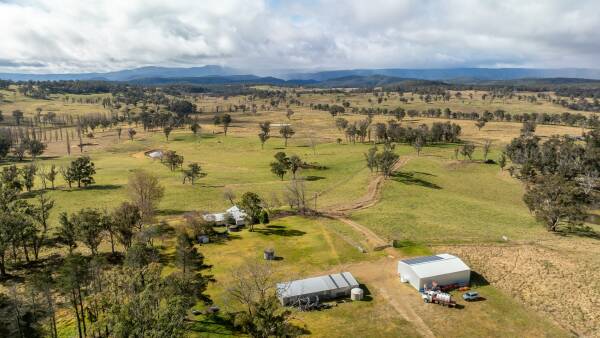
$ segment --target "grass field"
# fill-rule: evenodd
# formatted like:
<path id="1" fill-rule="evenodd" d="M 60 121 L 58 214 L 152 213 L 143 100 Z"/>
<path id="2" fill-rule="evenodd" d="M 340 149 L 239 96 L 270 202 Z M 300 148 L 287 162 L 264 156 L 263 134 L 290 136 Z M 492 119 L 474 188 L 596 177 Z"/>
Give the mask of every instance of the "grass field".
<path id="1" fill-rule="evenodd" d="M 143 169 L 156 174 L 167 189 L 159 207 L 163 216 L 175 215 L 192 210 L 220 211 L 230 204 L 223 197 L 223 193 L 227 188 L 240 196 L 247 191 L 255 191 L 269 199 L 275 193 L 282 202 L 282 196 L 291 174 L 286 175 L 286 180 L 282 181 L 269 170 L 275 152 L 284 151 L 289 155 L 296 154 L 309 163 L 315 162 L 328 168 L 323 170 L 313 169 L 302 170 L 299 175 L 306 178 L 307 197 L 312 198 L 315 192 L 324 192 L 317 200 L 317 207 L 338 203 L 349 198 L 356 198 L 365 191 L 370 174 L 364 165 L 363 153 L 369 147 L 365 145 L 350 146 L 334 144 L 320 144 L 314 154 L 311 148 L 293 142 L 285 149 L 279 139 L 270 140 L 262 150 L 257 139 L 228 135 L 206 135 L 196 138 L 187 131 L 174 133 L 167 143 L 162 133 L 150 134 L 142 138 L 88 152 L 95 164 L 98 173 L 95 177 L 96 184 L 86 189 L 66 189 L 61 177 L 57 182 L 60 188 L 48 194 L 57 201 L 56 209 L 70 211 L 85 207 L 113 207 L 127 197 L 125 187 L 131 170 Z M 164 165 L 145 156 L 143 152 L 152 149 L 174 150 L 185 157 L 185 164 L 197 161 L 208 175 L 193 185 L 183 184 L 181 171 L 171 171 Z M 47 166 L 53 163 L 60 165 L 66 164 L 70 158 L 62 157 L 58 159 L 39 160 L 37 164 Z"/>
<path id="2" fill-rule="evenodd" d="M 230 282 L 232 272 L 250 261 L 262 259 L 262 249 L 272 247 L 281 259 L 273 262 L 277 278 L 283 281 L 334 272 L 349 271 L 358 276 L 365 273 L 363 267 L 367 265 L 384 267 L 389 261 L 384 252 L 361 253 L 345 241 L 344 226 L 340 222 L 322 219 L 305 218 L 295 216 L 276 220 L 269 226 L 259 226 L 255 232 L 244 231 L 235 235 L 230 243 L 202 245 L 199 250 L 207 257 L 206 262 L 214 267 L 209 271 L 218 281 L 209 288 L 209 293 L 217 305 L 230 310 L 236 309 L 227 293 L 226 285 Z M 488 299 L 484 302 L 466 305 L 459 310 L 455 310 L 423 304 L 417 292 L 407 285 L 402 285 L 396 277 L 388 281 L 392 288 L 403 289 L 405 299 L 399 300 L 409 303 L 426 322 L 436 335 L 455 337 L 477 337 L 493 335 L 508 337 L 519 334 L 530 336 L 564 336 L 565 332 L 527 310 L 494 287 L 483 285 L 477 288 Z M 295 323 L 304 326 L 316 336 L 340 337 L 357 336 L 382 337 L 396 336 L 411 337 L 420 335 L 413 325 L 400 317 L 373 285 L 366 282 L 366 287 L 372 291 L 368 301 L 339 304 L 331 309 L 317 312 L 295 312 Z M 209 330 L 216 335 L 228 335 L 231 331 L 217 323 L 206 328 L 206 319 L 202 318 L 194 331 L 201 336 Z M 463 325 L 463 318 L 467 318 L 478 325 Z M 373 274 L 387 275 L 380 271 Z"/>
<path id="3" fill-rule="evenodd" d="M 522 200 L 523 186 L 516 180 L 512 179 L 508 173 L 500 170 L 499 166 L 453 159 L 453 148 L 449 147 L 425 148 L 424 155 L 411 157 L 407 164 L 386 183 L 381 202 L 373 207 L 353 214 L 353 219 L 370 227 L 390 239 L 407 239 L 419 242 L 432 243 L 452 243 L 501 241 L 501 237 L 505 235 L 512 239 L 529 239 L 544 236 L 546 231 L 532 218 Z M 476 157 L 482 156 L 476 153 Z"/>
<path id="4" fill-rule="evenodd" d="M 413 147 L 398 144 L 396 152 L 409 160 L 393 177 L 385 182 L 380 201 L 372 207 L 352 213 L 350 217 L 387 240 L 400 239 L 405 246 L 399 250 L 362 253 L 356 248 L 364 239 L 361 234 L 339 221 L 323 218 L 288 217 L 274 220 L 270 226 L 237 233 L 227 242 L 199 246 L 217 281 L 209 286 L 209 294 L 224 310 L 235 309 L 226 294 L 231 272 L 249 260 L 260 259 L 265 248 L 273 247 L 282 259 L 274 262 L 278 278 L 286 280 L 345 270 L 353 272 L 371 291 L 371 301 L 341 304 L 326 311 L 295 314 L 295 322 L 320 337 L 370 336 L 378 337 L 423 335 L 422 328 L 400 315 L 393 302 L 400 302 L 412 308 L 434 335 L 447 337 L 520 336 L 569 336 L 555 322 L 570 328 L 551 314 L 531 305 L 534 300 L 523 296 L 515 286 L 495 277 L 503 272 L 511 273 L 509 263 L 494 271 L 482 261 L 471 259 L 477 271 L 493 277 L 478 288 L 487 299 L 450 312 L 445 308 L 422 304 L 416 291 L 400 283 L 394 275 L 394 258 L 436 253 L 440 250 L 460 253 L 465 257 L 476 257 L 477 252 L 468 248 L 472 244 L 490 247 L 503 244 L 502 236 L 519 243 L 559 240 L 557 252 L 566 253 L 568 245 L 576 245 L 576 238 L 562 239 L 549 235 L 522 203 L 523 185 L 494 164 L 482 164 L 480 147 L 476 151 L 474 162 L 453 159 L 455 145 L 427 146 L 418 158 Z M 232 190 L 239 196 L 249 190 L 271 200 L 275 194 L 285 207 L 284 194 L 289 175 L 282 181 L 270 172 L 269 164 L 277 151 L 299 155 L 305 162 L 327 166 L 322 170 L 303 170 L 299 175 L 306 178 L 307 197 L 311 198 L 318 192 L 317 210 L 351 202 L 364 195 L 373 176 L 365 165 L 364 154 L 371 145 L 336 143 L 343 136 L 328 113 L 309 109 L 308 102 L 332 103 L 350 100 L 353 106 L 370 106 L 367 94 L 338 95 L 306 94 L 301 96 L 305 107 L 292 107 L 296 113 L 287 121 L 284 108 L 256 113 L 232 113 L 234 121 L 226 137 L 219 126 L 212 126 L 212 113 L 201 114 L 202 136 L 195 138 L 189 130 L 175 130 L 167 143 L 162 132 L 139 132 L 134 141 L 123 139 L 118 142 L 114 131 L 98 131 L 85 151 L 96 164 L 95 184 L 85 189 L 67 189 L 60 177 L 57 183 L 59 189 L 47 192 L 56 203 L 51 215 L 51 225 L 55 226 L 60 211 L 72 212 L 87 207 L 110 209 L 127 199 L 125 186 L 131 170 L 142 169 L 152 172 L 165 187 L 165 195 L 159 206 L 158 217 L 178 225 L 183 213 L 191 210 L 220 211 L 230 206 L 223 196 L 224 190 Z M 563 108 L 547 102 L 533 104 L 520 101 L 464 102 L 453 97 L 449 103 L 408 103 L 406 109 L 423 109 L 450 106 L 452 110 L 474 111 L 502 109 L 512 112 L 564 112 Z M 44 110 L 77 114 L 109 111 L 96 104 L 64 103 L 61 96 L 46 100 L 33 100 L 4 91 L 4 101 L 0 106 L 6 118 L 14 108 L 32 115 L 38 106 Z M 519 135 L 520 123 L 489 122 L 481 131 L 476 128 L 473 121 L 451 121 L 463 127 L 463 139 L 479 144 L 488 138 L 495 142 L 490 158 L 496 159 L 503 145 Z M 153 149 L 174 150 L 185 157 L 185 163 L 198 162 L 207 174 L 194 185 L 182 184 L 181 171 L 171 172 L 165 165 L 144 156 L 144 152 Z M 290 122 L 297 132 L 285 149 L 276 129 L 262 150 L 257 135 L 258 121 Z M 192 336 L 225 336 L 234 334 L 226 324 L 199 317 L 193 326 Z M 65 164 L 80 154 L 77 148 L 67 157 L 64 142 L 52 142 L 38 165 Z M 245 97 L 218 98 L 204 97 L 196 101 L 207 112 L 215 107 L 247 102 Z M 571 253 L 570 262 L 593 260 L 600 252 L 597 242 L 586 240 L 586 249 Z M 580 134 L 582 129 L 558 126 L 538 126 L 537 134 L 544 137 L 556 134 Z M 63 311 L 60 320 L 61 333 L 67 337 L 75 334 L 70 312 Z M 447 120 L 426 118 L 406 119 L 402 123 L 414 125 Z M 173 256 L 173 241 L 167 240 L 162 251 L 166 257 Z M 400 105 L 397 97 L 391 97 L 381 105 L 394 108 Z M 365 116 L 348 114 L 343 116 L 352 121 Z M 376 122 L 386 122 L 390 117 L 374 116 Z M 164 272 L 172 271 L 173 265 L 167 263 Z M 512 261 L 512 257 L 503 256 L 501 262 Z M 582 324 L 584 319 L 571 315 Z M 574 329 L 584 333 L 579 324 Z M 590 297 L 598 295 L 591 290 Z"/>

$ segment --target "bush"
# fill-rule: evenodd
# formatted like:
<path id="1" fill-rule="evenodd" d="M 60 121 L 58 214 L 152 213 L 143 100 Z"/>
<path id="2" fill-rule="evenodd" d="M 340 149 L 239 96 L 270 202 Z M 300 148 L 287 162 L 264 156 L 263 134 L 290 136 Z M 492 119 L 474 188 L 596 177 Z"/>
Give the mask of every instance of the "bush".
<path id="1" fill-rule="evenodd" d="M 269 224 L 270 222 L 269 215 L 267 211 L 266 210 L 262 210 L 262 211 L 259 218 L 260 218 L 260 223 L 263 224 Z"/>

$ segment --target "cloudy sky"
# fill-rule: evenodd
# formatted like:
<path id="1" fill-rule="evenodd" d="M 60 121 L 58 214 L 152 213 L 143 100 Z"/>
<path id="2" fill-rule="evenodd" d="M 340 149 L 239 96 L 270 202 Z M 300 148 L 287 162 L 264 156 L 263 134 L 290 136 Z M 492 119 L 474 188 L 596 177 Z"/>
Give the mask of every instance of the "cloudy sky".
<path id="1" fill-rule="evenodd" d="M 600 68 L 600 0 L 347 0 L 264 1 L 240 0 L 93 0 L 0 0 L 0 71 L 39 73 L 105 71 L 152 65 L 167 66 L 196 66 L 208 64 L 226 65 L 250 70 L 291 69 L 403 68 L 473 67 L 581 67 Z"/>

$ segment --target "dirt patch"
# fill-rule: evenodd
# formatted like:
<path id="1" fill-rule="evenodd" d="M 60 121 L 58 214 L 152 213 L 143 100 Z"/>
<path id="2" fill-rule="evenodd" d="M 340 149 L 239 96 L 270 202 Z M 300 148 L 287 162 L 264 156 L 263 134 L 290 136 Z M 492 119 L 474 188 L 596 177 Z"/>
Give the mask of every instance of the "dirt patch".
<path id="1" fill-rule="evenodd" d="M 397 262 L 396 258 L 386 257 L 375 262 L 367 262 L 354 264 L 344 267 L 356 276 L 359 281 L 367 285 L 375 297 L 381 297 L 393 307 L 395 311 L 414 326 L 414 327 L 422 337 L 436 337 L 418 314 L 413 310 L 417 305 L 421 304 L 421 299 L 415 295 L 415 290 L 406 286 L 401 284 L 398 277 L 395 272 Z"/>
<path id="2" fill-rule="evenodd" d="M 589 337 L 600 337 L 600 269 L 600 242 L 591 239 L 575 238 L 564 238 L 536 243 L 530 243 L 514 245 L 483 245 L 438 247 L 441 251 L 446 251 L 459 255 L 475 270 L 486 278 L 491 284 L 508 293 L 527 306 L 545 315 L 562 327 L 582 336 Z"/>

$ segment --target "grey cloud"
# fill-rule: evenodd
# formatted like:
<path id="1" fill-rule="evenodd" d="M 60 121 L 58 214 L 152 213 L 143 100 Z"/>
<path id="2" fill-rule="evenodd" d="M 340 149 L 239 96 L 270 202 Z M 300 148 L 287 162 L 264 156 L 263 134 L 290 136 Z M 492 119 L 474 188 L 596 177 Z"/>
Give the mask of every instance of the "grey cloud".
<path id="1" fill-rule="evenodd" d="M 288 68 L 429 67 L 484 66 L 595 67 L 600 56 L 600 43 L 596 32 L 600 31 L 600 2 L 592 0 L 569 1 L 565 0 L 500 1 L 476 0 L 349 0 L 342 2 L 333 0 L 279 1 L 210 0 L 202 1 L 172 0 L 168 2 L 156 0 L 98 0 L 93 3 L 78 0 L 15 0 L 0 2 L 0 29 L 3 33 L 0 49 L 0 65 L 2 69 L 27 69 L 53 72 L 76 71 L 103 71 L 149 65 L 187 66 L 214 63 L 248 69 Z"/>

